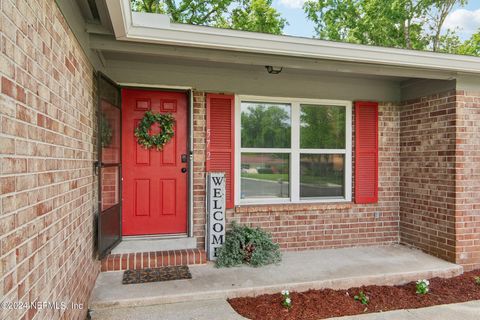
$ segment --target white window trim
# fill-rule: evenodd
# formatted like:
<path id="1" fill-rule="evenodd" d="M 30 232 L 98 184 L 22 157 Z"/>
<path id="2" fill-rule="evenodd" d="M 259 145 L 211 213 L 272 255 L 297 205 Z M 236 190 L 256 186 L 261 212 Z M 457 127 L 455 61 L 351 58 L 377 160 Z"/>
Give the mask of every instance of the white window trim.
<path id="1" fill-rule="evenodd" d="M 270 204 L 290 204 L 313 203 L 343 203 L 352 201 L 352 102 L 343 100 L 307 99 L 260 96 L 244 95 L 235 95 L 235 169 L 235 205 Z M 286 149 L 276 148 L 241 148 L 241 101 L 281 103 L 287 103 L 291 105 L 291 118 L 292 122 L 291 135 L 291 148 Z M 277 153 L 290 153 L 290 198 L 241 199 L 241 151 L 246 152 L 265 152 L 266 150 Z M 300 104 L 330 105 L 346 107 L 346 139 L 345 149 L 317 149 L 313 150 L 305 149 L 300 149 L 299 145 L 300 127 L 292 124 L 296 123 L 300 123 Z M 299 157 L 301 153 L 329 154 L 334 153 L 341 154 L 345 154 L 345 197 L 336 197 L 316 199 L 300 199 L 300 180 L 300 161 Z"/>

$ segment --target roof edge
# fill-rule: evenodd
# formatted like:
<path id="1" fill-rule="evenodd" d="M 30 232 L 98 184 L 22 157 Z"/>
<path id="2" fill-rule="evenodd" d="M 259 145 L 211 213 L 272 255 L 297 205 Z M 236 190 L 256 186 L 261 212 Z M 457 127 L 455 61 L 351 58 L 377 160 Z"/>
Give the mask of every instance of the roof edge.
<path id="1" fill-rule="evenodd" d="M 117 40 L 153 43 L 236 51 L 310 58 L 396 66 L 411 68 L 418 68 L 475 74 L 480 74 L 480 58 L 476 57 L 433 52 L 363 45 L 281 35 L 275 35 L 260 33 L 174 23 L 170 23 L 170 18 L 166 15 L 147 13 L 131 12 L 129 0 L 106 0 L 115 34 Z"/>

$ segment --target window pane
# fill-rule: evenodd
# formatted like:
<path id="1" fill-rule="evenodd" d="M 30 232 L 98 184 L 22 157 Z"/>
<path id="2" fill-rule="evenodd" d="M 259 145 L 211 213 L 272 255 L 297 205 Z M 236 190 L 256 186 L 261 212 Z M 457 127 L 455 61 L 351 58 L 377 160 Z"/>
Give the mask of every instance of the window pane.
<path id="1" fill-rule="evenodd" d="M 241 158 L 241 199 L 278 198 L 289 198 L 289 154 L 282 154 L 242 153 Z"/>
<path id="2" fill-rule="evenodd" d="M 300 198 L 325 197 L 344 197 L 344 177 L 345 159 L 344 155 L 338 154 L 333 155 L 323 154 L 300 154 Z"/>
<path id="3" fill-rule="evenodd" d="M 115 166 L 116 167 L 105 167 L 101 169 L 101 196 L 102 202 L 101 211 L 104 211 L 119 203 L 119 168 Z"/>
<path id="4" fill-rule="evenodd" d="M 104 100 L 101 101 L 100 118 L 100 142 L 102 149 L 101 157 L 102 156 L 101 163 L 112 164 L 120 163 L 120 154 L 121 136 L 120 132 L 121 128 L 121 122 L 120 109 L 119 109 L 108 102 Z"/>
<path id="5" fill-rule="evenodd" d="M 254 102 L 241 102 L 241 147 L 246 148 L 290 148 L 291 117 L 291 108 L 289 104 L 260 103 Z"/>
<path id="6" fill-rule="evenodd" d="M 345 136 L 346 108 L 343 106 L 330 106 L 308 105 L 301 105 L 301 117 L 300 142 L 301 148 L 316 149 L 345 149 Z"/>

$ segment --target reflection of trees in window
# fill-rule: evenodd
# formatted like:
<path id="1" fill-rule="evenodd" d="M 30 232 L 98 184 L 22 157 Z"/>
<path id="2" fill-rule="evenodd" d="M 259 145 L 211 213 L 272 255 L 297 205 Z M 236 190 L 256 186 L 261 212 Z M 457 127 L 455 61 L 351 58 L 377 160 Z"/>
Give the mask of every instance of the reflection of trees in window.
<path id="1" fill-rule="evenodd" d="M 326 149 L 341 149 L 345 148 L 345 127 L 346 115 L 344 107 L 334 106 L 324 106 L 302 105 L 301 110 L 301 148 Z"/>
<path id="2" fill-rule="evenodd" d="M 105 113 L 102 112 L 100 115 L 100 122 L 101 142 L 101 146 L 102 148 L 106 148 L 110 146 L 112 142 L 112 135 L 113 137 L 112 128 L 110 122 Z"/>
<path id="3" fill-rule="evenodd" d="M 339 154 L 338 155 L 324 154 L 302 154 L 300 160 L 300 166 L 301 182 L 318 184 L 329 183 L 343 185 L 344 169 L 344 156 Z"/>
<path id="4" fill-rule="evenodd" d="M 283 105 L 260 104 L 246 103 L 242 103 L 241 126 L 242 126 L 241 137 L 242 147 L 259 148 L 286 148 L 290 147 L 290 132 L 291 130 L 289 106 Z"/>

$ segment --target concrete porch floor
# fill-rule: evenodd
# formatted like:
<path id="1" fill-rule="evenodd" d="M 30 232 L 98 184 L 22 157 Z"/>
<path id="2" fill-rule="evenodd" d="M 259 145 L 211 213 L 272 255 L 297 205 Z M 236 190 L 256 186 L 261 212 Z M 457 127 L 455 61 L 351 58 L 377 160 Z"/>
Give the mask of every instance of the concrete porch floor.
<path id="1" fill-rule="evenodd" d="M 216 269 L 212 263 L 202 266 L 190 266 L 192 279 L 187 280 L 125 285 L 121 285 L 122 272 L 104 272 L 99 275 L 91 297 L 90 308 L 94 311 L 103 309 L 155 305 L 203 300 L 223 299 L 242 296 L 253 296 L 268 293 L 275 293 L 285 289 L 296 291 L 324 288 L 345 289 L 356 286 L 374 284 L 399 284 L 424 278 L 441 277 L 451 277 L 463 273 L 462 267 L 403 246 L 393 246 L 348 248 L 283 253 L 283 261 L 278 265 L 272 265 L 260 268 L 243 267 Z"/>

